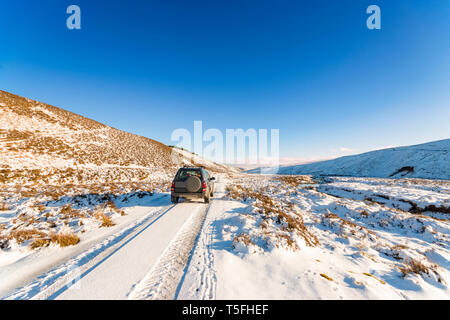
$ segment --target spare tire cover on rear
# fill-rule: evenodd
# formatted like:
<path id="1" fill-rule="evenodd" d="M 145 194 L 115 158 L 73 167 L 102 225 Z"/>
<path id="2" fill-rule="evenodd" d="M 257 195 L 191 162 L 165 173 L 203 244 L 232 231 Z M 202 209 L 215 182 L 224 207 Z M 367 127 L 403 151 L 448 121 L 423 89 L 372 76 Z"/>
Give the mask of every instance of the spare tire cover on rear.
<path id="1" fill-rule="evenodd" d="M 196 192 L 200 189 L 201 185 L 201 179 L 195 176 L 190 176 L 186 181 L 186 188 L 188 191 L 189 192 Z"/>

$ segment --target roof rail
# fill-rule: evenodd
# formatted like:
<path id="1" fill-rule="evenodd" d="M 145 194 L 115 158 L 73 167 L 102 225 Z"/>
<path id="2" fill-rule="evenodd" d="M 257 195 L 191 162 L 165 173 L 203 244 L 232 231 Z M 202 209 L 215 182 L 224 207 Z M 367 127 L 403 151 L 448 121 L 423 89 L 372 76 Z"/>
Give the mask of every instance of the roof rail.
<path id="1" fill-rule="evenodd" d="M 205 166 L 201 165 L 195 165 L 191 164 L 191 165 L 184 164 L 183 167 L 184 168 L 190 168 L 188 167 L 193 168 L 205 168 Z"/>

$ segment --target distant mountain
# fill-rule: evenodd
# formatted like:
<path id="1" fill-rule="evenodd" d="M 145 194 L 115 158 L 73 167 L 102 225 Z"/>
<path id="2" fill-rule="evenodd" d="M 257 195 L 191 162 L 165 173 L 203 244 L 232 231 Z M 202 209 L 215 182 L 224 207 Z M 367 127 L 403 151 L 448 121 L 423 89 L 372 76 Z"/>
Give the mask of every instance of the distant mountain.
<path id="1" fill-rule="evenodd" d="M 220 172 L 235 171 L 236 169 L 214 163 L 185 151 L 167 146 L 155 140 L 122 131 L 59 108 L 25 98 L 0 90 L 0 183 L 78 183 L 146 180 L 158 175 L 171 175 L 175 169 L 184 164 L 202 164 L 211 171 Z"/>
<path id="2" fill-rule="evenodd" d="M 350 176 L 365 177 L 417 178 L 438 179 L 450 179 L 450 139 L 446 139 L 417 145 L 391 148 L 363 153 L 363 154 L 341 157 L 336 159 L 324 161 L 301 165 L 281 167 L 278 172 L 281 174 L 301 174 L 324 175 Z"/>

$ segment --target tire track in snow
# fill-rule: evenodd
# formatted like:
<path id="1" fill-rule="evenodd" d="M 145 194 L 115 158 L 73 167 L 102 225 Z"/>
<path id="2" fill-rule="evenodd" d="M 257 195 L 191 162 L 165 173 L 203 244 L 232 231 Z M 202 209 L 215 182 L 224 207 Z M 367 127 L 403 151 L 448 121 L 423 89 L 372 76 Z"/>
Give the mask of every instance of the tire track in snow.
<path id="1" fill-rule="evenodd" d="M 203 255 L 203 264 L 202 264 L 200 288 L 198 289 L 200 293 L 199 299 L 204 300 L 216 300 L 217 273 L 214 267 L 214 255 L 212 251 L 213 237 L 215 231 L 212 223 L 215 217 L 206 218 L 205 225 L 207 226 L 205 232 L 201 236 L 199 240 L 201 240 L 199 253 Z M 217 185 L 219 189 L 217 193 L 220 198 L 214 201 L 211 206 L 214 212 L 223 212 L 224 208 L 225 188 L 226 184 L 222 183 Z"/>
<path id="2" fill-rule="evenodd" d="M 217 281 L 216 272 L 214 268 L 214 255 L 212 251 L 214 228 L 211 222 L 207 219 L 205 222 L 205 232 L 201 234 L 199 239 L 198 252 L 201 257 L 200 259 L 202 262 L 200 266 L 201 270 L 199 271 L 200 275 L 200 281 L 198 291 L 198 299 L 203 300 L 212 300 L 216 299 L 216 289 Z M 211 206 L 214 206 L 214 211 L 221 210 L 222 204 L 223 194 L 221 199 L 214 201 Z"/>
<path id="3" fill-rule="evenodd" d="M 155 211 L 152 211 L 145 217 L 128 228 L 120 231 L 116 234 L 112 236 L 112 240 L 108 239 L 76 256 L 65 263 L 40 276 L 31 283 L 2 298 L 3 299 L 25 299 L 38 300 L 53 299 L 73 285 L 98 265 L 107 259 L 122 247 L 146 229 L 175 206 L 171 205 Z"/>
<path id="4" fill-rule="evenodd" d="M 211 225 L 209 225 L 207 230 L 204 235 L 204 238 L 202 242 L 202 247 L 207 248 L 203 253 L 203 262 L 201 274 L 201 279 L 200 298 L 202 300 L 211 300 L 215 299 L 215 289 L 217 281 L 215 273 L 212 269 L 214 265 L 214 260 L 213 255 L 211 251 L 212 238 L 212 234 Z"/>
<path id="5" fill-rule="evenodd" d="M 221 183 L 217 185 L 217 197 L 212 201 L 209 209 L 209 213 L 206 217 L 204 221 L 196 244 L 192 251 L 184 276 L 177 289 L 176 298 L 185 296 L 186 289 L 191 292 L 195 290 L 193 297 L 197 300 L 216 300 L 217 275 L 216 277 L 217 272 L 214 267 L 215 265 L 213 249 L 213 242 L 214 234 L 216 231 L 213 222 L 217 218 L 214 213 L 224 211 L 225 183 Z M 185 285 L 185 276 L 191 277 L 193 276 L 188 274 L 188 271 L 195 274 L 195 285 L 189 288 L 182 287 Z M 193 284 L 186 284 L 189 286 Z"/>
<path id="6" fill-rule="evenodd" d="M 211 251 L 210 245 L 212 242 L 212 238 L 210 222 L 208 220 L 210 215 L 207 215 L 203 222 L 197 238 L 189 258 L 183 275 L 177 287 L 174 299 L 178 300 L 182 288 L 185 282 L 185 278 L 191 268 L 195 268 L 200 276 L 199 282 L 199 286 L 196 290 L 196 292 L 201 294 L 195 298 L 204 300 L 209 299 L 215 299 L 215 288 L 216 282 L 215 271 L 211 269 L 214 265 L 213 255 Z M 211 205 L 208 212 L 210 212 L 212 207 L 217 200 L 214 200 Z M 209 226 L 207 230 L 205 230 L 205 226 Z"/>
<path id="7" fill-rule="evenodd" d="M 178 285 L 183 276 L 184 272 L 198 235 L 201 229 L 204 220 L 209 210 L 210 205 L 206 207 L 202 205 L 189 218 L 183 225 L 156 263 L 145 277 L 135 286 L 133 291 L 129 294 L 128 299 L 133 300 L 170 300 L 174 299 Z"/>

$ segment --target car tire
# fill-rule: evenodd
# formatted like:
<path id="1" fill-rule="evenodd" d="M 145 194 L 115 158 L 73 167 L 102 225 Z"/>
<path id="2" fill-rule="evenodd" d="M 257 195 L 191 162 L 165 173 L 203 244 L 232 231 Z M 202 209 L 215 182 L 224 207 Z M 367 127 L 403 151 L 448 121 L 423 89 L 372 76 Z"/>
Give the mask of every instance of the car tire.
<path id="1" fill-rule="evenodd" d="M 208 196 L 209 197 L 205 196 L 204 197 L 204 203 L 209 203 L 210 201 L 210 197 Z"/>
<path id="2" fill-rule="evenodd" d="M 179 199 L 180 198 L 172 196 L 171 198 L 171 202 L 174 203 L 178 203 Z"/>

